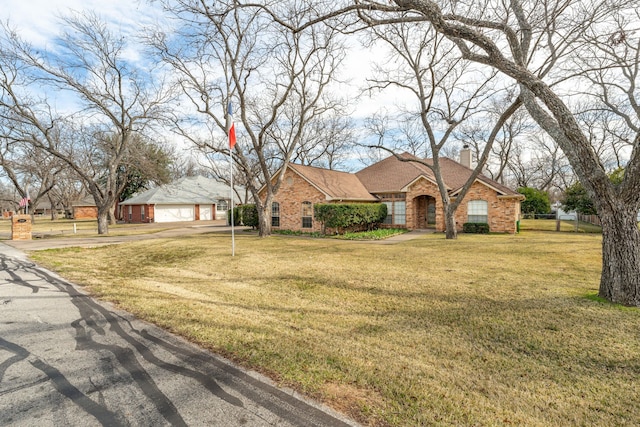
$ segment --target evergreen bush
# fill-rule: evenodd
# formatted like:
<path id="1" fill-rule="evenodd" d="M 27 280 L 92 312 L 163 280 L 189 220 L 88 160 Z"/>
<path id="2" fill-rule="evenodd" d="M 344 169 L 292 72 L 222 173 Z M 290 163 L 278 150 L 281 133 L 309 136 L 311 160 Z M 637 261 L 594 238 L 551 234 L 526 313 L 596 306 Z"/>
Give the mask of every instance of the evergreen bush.
<path id="1" fill-rule="evenodd" d="M 463 224 L 463 231 L 466 233 L 485 234 L 489 234 L 490 230 L 489 224 L 485 223 L 472 223 L 468 222 Z"/>
<path id="2" fill-rule="evenodd" d="M 315 218 L 323 223 L 324 228 L 330 228 L 342 233 L 346 230 L 368 230 L 372 229 L 377 225 L 383 222 L 387 215 L 387 208 L 385 204 L 379 203 L 352 203 L 350 204 L 314 204 L 314 211 Z"/>
<path id="3" fill-rule="evenodd" d="M 258 214 L 255 204 L 248 204 L 235 207 L 233 211 L 234 225 L 239 226 L 243 225 L 245 226 L 249 226 L 253 228 L 257 228 L 259 223 Z M 227 213 L 227 224 L 230 225 L 231 223 L 231 213 L 230 209 Z"/>

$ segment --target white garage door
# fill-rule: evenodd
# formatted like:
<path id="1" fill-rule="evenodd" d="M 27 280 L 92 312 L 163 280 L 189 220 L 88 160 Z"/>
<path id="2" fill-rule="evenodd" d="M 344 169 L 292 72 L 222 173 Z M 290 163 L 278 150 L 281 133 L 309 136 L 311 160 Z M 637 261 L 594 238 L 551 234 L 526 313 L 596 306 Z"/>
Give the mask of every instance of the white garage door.
<path id="1" fill-rule="evenodd" d="M 167 222 L 190 221 L 195 221 L 195 210 L 193 205 L 163 205 L 161 206 L 155 205 L 155 222 Z"/>
<path id="2" fill-rule="evenodd" d="M 212 209 L 210 205 L 205 206 L 201 205 L 200 206 L 200 220 L 212 220 Z"/>

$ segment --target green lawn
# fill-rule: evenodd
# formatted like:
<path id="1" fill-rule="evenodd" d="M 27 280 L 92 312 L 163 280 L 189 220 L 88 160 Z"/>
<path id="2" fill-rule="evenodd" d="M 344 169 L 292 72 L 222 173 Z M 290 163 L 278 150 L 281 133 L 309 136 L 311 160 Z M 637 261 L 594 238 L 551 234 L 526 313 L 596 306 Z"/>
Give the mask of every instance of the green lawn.
<path id="1" fill-rule="evenodd" d="M 566 425 L 636 425 L 640 417 L 640 310 L 602 303 L 595 298 L 599 282 L 601 236 L 597 234 L 523 231 L 520 235 L 461 235 L 457 241 L 447 241 L 442 234 L 426 235 L 412 241 L 391 245 L 323 239 L 307 239 L 276 236 L 263 240 L 249 234 L 236 236 L 236 257 L 230 257 L 230 236 L 214 234 L 88 249 L 51 250 L 32 254 L 34 258 L 84 286 L 92 293 L 146 319 L 325 402 L 365 424 L 378 426 L 457 425 L 518 425 L 535 426 Z"/>

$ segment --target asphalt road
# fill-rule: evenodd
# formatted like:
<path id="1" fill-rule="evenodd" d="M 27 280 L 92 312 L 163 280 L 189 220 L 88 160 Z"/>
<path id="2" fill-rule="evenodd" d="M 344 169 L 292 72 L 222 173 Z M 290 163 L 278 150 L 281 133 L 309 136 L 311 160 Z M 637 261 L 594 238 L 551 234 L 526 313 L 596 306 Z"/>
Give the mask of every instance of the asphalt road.
<path id="1" fill-rule="evenodd" d="M 239 369 L 228 362 L 158 328 L 135 319 L 130 315 L 89 298 L 76 287 L 53 273 L 30 262 L 23 253 L 0 242 L 0 426 L 304 426 L 347 426 L 356 424 L 289 391 L 276 388 L 260 375 Z"/>

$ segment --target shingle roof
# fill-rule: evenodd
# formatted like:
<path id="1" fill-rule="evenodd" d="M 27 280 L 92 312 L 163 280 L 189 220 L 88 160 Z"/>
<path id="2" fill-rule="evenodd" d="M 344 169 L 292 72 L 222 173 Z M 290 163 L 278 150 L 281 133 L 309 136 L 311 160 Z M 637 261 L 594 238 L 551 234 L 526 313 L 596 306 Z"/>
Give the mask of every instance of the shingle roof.
<path id="1" fill-rule="evenodd" d="M 432 171 L 425 165 L 415 162 L 401 161 L 393 155 L 356 173 L 357 176 L 369 192 L 376 194 L 383 193 L 400 192 L 408 185 L 420 177 L 423 177 L 435 183 L 436 179 Z M 451 159 L 442 156 L 439 160 L 440 168 L 445 184 L 450 192 L 455 194 L 464 184 L 473 171 Z M 497 190 L 502 195 L 511 195 L 516 196 L 520 194 L 494 181 L 483 175 L 479 175 L 477 179 L 481 182 Z M 400 156 L 406 159 L 422 160 L 408 153 L 404 153 Z M 432 164 L 433 159 L 423 159 L 425 163 Z"/>
<path id="2" fill-rule="evenodd" d="M 361 182 L 356 175 L 350 173 L 293 164 L 289 164 L 289 168 L 305 179 L 312 185 L 327 196 L 327 200 L 364 201 L 377 201 L 378 199 L 370 194 L 370 193 Z"/>
<path id="3" fill-rule="evenodd" d="M 447 185 L 451 190 L 450 192 L 454 194 L 459 191 L 473 172 L 473 170 L 449 158 L 444 157 L 439 159 L 440 167 L 443 178 Z M 503 195 L 508 195 L 519 196 L 521 194 L 479 173 L 477 180 L 495 189 Z M 432 163 L 432 159 L 427 159 L 427 163 Z"/>
<path id="4" fill-rule="evenodd" d="M 92 195 L 87 195 L 80 199 L 73 202 L 72 201 L 72 206 L 76 207 L 83 206 L 96 206 L 95 200 L 94 199 Z"/>
<path id="5" fill-rule="evenodd" d="M 433 172 L 428 168 L 420 163 L 401 161 L 392 155 L 383 160 L 372 165 L 356 173 L 356 175 L 370 193 L 375 193 L 398 192 L 419 177 L 422 176 L 429 180 L 436 182 Z M 407 159 L 419 159 L 408 153 L 404 153 L 400 156 Z"/>
<path id="6" fill-rule="evenodd" d="M 220 200 L 229 199 L 230 195 L 229 186 L 218 181 L 200 176 L 195 177 L 186 177 L 172 183 L 153 188 L 135 195 L 120 204 L 123 205 L 186 204 L 215 204 Z"/>

